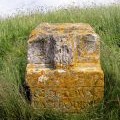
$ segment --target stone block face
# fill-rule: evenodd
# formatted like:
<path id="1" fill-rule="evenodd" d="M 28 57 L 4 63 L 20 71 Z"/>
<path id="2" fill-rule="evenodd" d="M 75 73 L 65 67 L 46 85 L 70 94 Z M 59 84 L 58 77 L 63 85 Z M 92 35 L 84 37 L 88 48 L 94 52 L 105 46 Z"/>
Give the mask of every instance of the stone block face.
<path id="1" fill-rule="evenodd" d="M 53 24 L 43 23 L 38 26 L 35 30 L 33 30 L 28 41 L 28 62 L 26 70 L 27 71 L 26 76 L 26 81 L 31 90 L 32 98 L 32 105 L 35 107 L 40 107 L 44 109 L 48 109 L 48 108 L 62 111 L 63 112 L 78 112 L 93 103 L 97 103 L 101 101 L 103 97 L 104 93 L 104 75 L 100 65 L 100 42 L 98 36 L 88 24 L 77 23 L 77 24 L 68 23 L 60 24 Z"/>

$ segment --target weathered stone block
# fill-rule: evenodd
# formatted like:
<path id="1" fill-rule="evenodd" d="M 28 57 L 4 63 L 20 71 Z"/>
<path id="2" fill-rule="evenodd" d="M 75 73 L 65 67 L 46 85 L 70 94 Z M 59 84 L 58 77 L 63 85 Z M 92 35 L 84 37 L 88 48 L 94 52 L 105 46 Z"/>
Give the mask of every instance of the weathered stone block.
<path id="1" fill-rule="evenodd" d="M 97 103 L 101 101 L 103 97 L 104 93 L 104 75 L 100 65 L 100 42 L 98 36 L 88 24 L 77 23 L 77 24 L 66 23 L 62 24 L 53 24 L 43 23 L 38 26 L 35 30 L 33 30 L 28 41 L 28 60 L 26 77 L 26 81 L 30 88 L 32 96 L 32 105 L 35 107 L 40 107 L 44 109 L 48 108 L 53 109 L 59 110 L 65 112 L 77 112 L 93 103 Z"/>

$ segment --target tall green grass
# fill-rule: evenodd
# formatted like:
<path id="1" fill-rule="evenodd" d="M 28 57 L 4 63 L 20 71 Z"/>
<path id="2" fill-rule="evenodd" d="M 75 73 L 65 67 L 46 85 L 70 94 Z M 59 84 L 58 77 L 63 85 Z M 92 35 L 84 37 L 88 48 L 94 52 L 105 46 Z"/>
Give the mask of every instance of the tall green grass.
<path id="1" fill-rule="evenodd" d="M 115 5 L 117 6 L 101 7 L 81 9 L 77 8 L 64 9 L 44 14 L 36 12 L 35 14 L 25 15 L 19 15 L 12 18 L 8 18 L 4 20 L 0 20 L 0 119 L 3 120 L 119 120 L 120 118 L 120 6 Z M 88 110 L 76 115 L 69 115 L 71 114 L 66 115 L 59 113 L 48 111 L 44 113 L 40 110 L 36 110 L 31 107 L 26 99 L 26 94 L 23 87 L 24 83 L 25 75 L 25 71 L 27 60 L 26 61 L 27 51 L 27 43 L 28 37 L 30 33 L 37 25 L 42 22 L 57 23 L 64 23 L 68 22 L 75 23 L 83 22 L 84 23 L 89 23 L 101 37 L 101 64 L 105 74 L 105 96 L 103 102 L 97 106 L 93 106 Z"/>

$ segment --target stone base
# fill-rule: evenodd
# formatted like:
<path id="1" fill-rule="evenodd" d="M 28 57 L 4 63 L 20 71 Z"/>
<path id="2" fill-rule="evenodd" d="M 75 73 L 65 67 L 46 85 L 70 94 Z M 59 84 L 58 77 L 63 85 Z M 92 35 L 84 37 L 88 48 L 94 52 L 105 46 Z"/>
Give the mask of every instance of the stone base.
<path id="1" fill-rule="evenodd" d="M 59 110 L 62 112 L 78 112 L 85 108 L 91 104 L 100 102 L 103 98 L 104 92 L 104 75 L 102 70 L 101 69 L 100 64 L 96 64 L 90 63 L 91 64 L 86 63 L 83 64 L 79 64 L 79 68 L 78 66 L 65 69 L 66 68 L 62 69 L 46 68 L 46 66 L 41 64 L 28 64 L 27 67 L 26 81 L 28 85 L 30 88 L 32 96 L 32 105 L 39 108 L 44 109 L 54 109 Z"/>

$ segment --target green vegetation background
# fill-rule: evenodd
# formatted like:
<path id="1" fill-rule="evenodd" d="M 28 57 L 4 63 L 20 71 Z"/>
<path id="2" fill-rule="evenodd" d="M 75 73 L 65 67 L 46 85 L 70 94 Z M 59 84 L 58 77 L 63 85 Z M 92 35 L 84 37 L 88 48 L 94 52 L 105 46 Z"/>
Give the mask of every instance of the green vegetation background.
<path id="1" fill-rule="evenodd" d="M 36 13 L 31 13 L 28 15 L 19 14 L 19 15 L 13 18 L 8 18 L 4 20 L 0 20 L 0 120 L 120 120 L 120 6 L 114 5 L 113 6 L 105 7 L 87 8 L 83 9 L 77 8 L 64 9 L 56 11 L 45 13 L 47 14 L 41 14 L 36 11 Z M 27 43 L 28 37 L 30 33 L 37 25 L 42 22 L 57 23 L 67 23 L 65 22 L 78 23 L 80 22 L 85 23 L 89 23 L 101 37 L 101 60 L 102 68 L 105 74 L 105 96 L 103 101 L 97 106 L 93 105 L 90 109 L 80 113 L 81 114 L 74 115 L 59 113 L 52 111 L 47 110 L 44 114 L 41 110 L 36 110 L 31 107 L 26 99 L 26 95 L 24 90 L 22 86 L 23 86 L 25 77 L 25 72 L 27 60 L 26 58 L 27 54 Z"/>

